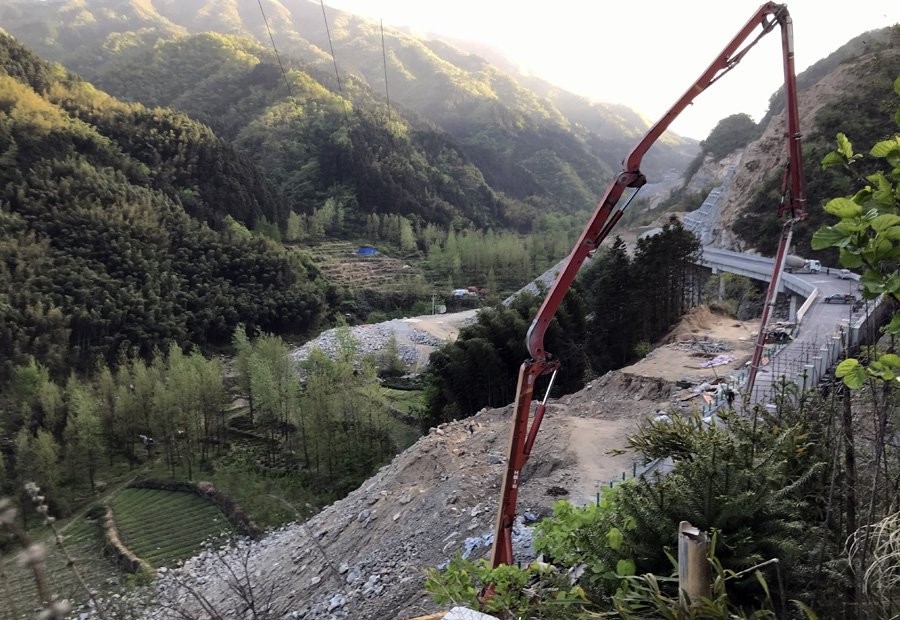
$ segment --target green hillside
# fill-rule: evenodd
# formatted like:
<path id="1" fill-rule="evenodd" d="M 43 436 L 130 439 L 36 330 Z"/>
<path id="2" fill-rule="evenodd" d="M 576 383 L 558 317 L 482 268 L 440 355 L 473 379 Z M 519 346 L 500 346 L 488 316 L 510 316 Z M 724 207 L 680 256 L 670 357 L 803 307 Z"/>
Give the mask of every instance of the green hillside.
<path id="1" fill-rule="evenodd" d="M 240 223 L 282 218 L 281 203 L 273 198 L 258 171 L 203 126 L 176 112 L 119 102 L 58 67 L 43 62 L 6 35 L 0 38 L 0 219 L 0 374 L 30 353 L 58 374 L 74 367 L 90 367 L 98 356 L 114 356 L 121 350 L 147 354 L 170 343 L 208 345 L 227 343 L 238 323 L 278 332 L 301 332 L 315 328 L 324 313 L 325 284 L 317 280 L 315 268 L 264 239 L 252 237 Z"/>
<path id="2" fill-rule="evenodd" d="M 341 83 L 336 79 L 320 4 L 304 0 L 290 3 L 277 1 L 266 3 L 266 16 L 284 60 L 341 98 L 352 102 L 354 111 L 370 118 L 385 115 L 373 112 L 372 99 L 384 103 L 386 72 L 394 118 L 422 132 L 420 117 L 429 124 L 425 140 L 437 129 L 445 131 L 464 162 L 475 164 L 490 190 L 521 202 L 514 210 L 550 209 L 568 212 L 589 210 L 629 146 L 649 126 L 646 120 L 629 111 L 526 86 L 527 78 L 503 71 L 479 57 L 440 41 L 426 41 L 387 27 L 384 31 L 384 48 L 379 24 L 329 8 L 327 12 Z M 253 102 L 244 101 L 247 79 L 241 84 L 221 80 L 223 66 L 240 72 L 249 68 L 247 56 L 214 63 L 194 81 L 187 78 L 203 68 L 194 43 L 185 44 L 178 38 L 184 33 L 216 32 L 249 36 L 269 50 L 272 46 L 257 3 L 250 0 L 139 3 L 128 0 L 94 0 L 87 2 L 26 4 L 15 1 L 0 9 L 0 16 L 5 28 L 42 53 L 79 72 L 116 96 L 150 105 L 168 104 L 208 122 L 223 99 L 236 104 L 224 114 L 234 119 L 234 112 L 253 113 Z M 671 168 L 684 168 L 697 149 L 693 143 L 669 134 L 647 160 L 647 172 L 652 175 Z M 507 217 L 498 223 L 520 226 L 531 216 Z M 377 131 L 396 134 L 379 119 Z M 279 74 L 266 67 L 259 71 L 271 78 Z M 436 166 L 443 162 L 431 158 L 427 163 Z M 259 57 L 262 64 L 271 64 L 271 59 Z M 227 129 L 235 133 L 239 128 L 232 123 Z M 176 83 L 188 88 L 174 91 Z"/>
<path id="3" fill-rule="evenodd" d="M 350 235 L 364 227 L 365 217 L 372 213 L 394 213 L 446 227 L 455 220 L 480 227 L 528 225 L 512 215 L 526 209 L 489 188 L 480 172 L 443 133 L 419 121 L 408 121 L 372 99 L 365 86 L 351 79 L 344 83 L 344 93 L 353 93 L 354 105 L 322 85 L 312 74 L 288 64 L 287 84 L 272 53 L 248 39 L 206 34 L 160 43 L 152 50 L 128 54 L 110 64 L 107 71 L 97 77 L 98 85 L 115 92 L 126 92 L 130 98 L 154 105 L 173 106 L 208 124 L 260 167 L 296 212 L 310 213 L 330 198 L 337 200 L 348 215 L 344 227 Z"/>

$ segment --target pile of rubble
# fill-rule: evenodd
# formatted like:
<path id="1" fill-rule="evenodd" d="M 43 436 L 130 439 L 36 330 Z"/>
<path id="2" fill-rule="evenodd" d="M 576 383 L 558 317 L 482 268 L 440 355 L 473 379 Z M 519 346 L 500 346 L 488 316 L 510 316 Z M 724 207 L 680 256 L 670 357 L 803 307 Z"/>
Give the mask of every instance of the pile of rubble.
<path id="1" fill-rule="evenodd" d="M 440 567 L 459 553 L 474 559 L 488 554 L 505 460 L 511 406 L 498 409 L 485 409 L 473 417 L 434 428 L 355 491 L 303 524 L 290 524 L 277 529 L 258 542 L 242 541 L 226 549 L 211 549 L 158 576 L 142 618 L 156 620 L 211 616 L 208 605 L 223 617 L 244 617 L 250 584 L 255 607 L 271 617 L 313 620 L 337 620 L 353 618 L 406 619 L 438 611 L 423 587 L 427 569 Z M 673 386 L 665 381 L 613 372 L 595 381 L 585 390 L 551 402 L 531 458 L 521 474 L 519 513 L 523 518 L 515 530 L 516 557 L 528 560 L 530 529 L 526 522 L 547 516 L 560 493 L 576 500 L 598 480 L 619 476 L 623 466 L 608 451 L 624 447 L 627 434 L 669 400 Z"/>
<path id="2" fill-rule="evenodd" d="M 703 339 L 695 339 L 679 341 L 671 345 L 681 350 L 703 354 L 714 354 L 731 351 L 733 347 L 729 343 L 722 341 L 705 338 Z"/>
<path id="3" fill-rule="evenodd" d="M 409 367 L 414 366 L 418 358 L 418 353 L 414 345 L 398 341 L 394 321 L 384 323 L 356 326 L 342 329 L 348 329 L 360 356 L 375 356 L 387 350 L 393 337 L 395 341 L 398 355 L 405 365 Z M 308 358 L 313 349 L 318 349 L 331 359 L 335 359 L 338 354 L 340 343 L 339 331 L 343 328 L 333 328 L 322 333 L 317 337 L 291 352 L 291 357 L 297 361 L 302 361 Z M 439 344 L 438 340 L 423 332 L 416 330 L 407 330 L 416 334 L 415 338 L 422 344 Z"/>

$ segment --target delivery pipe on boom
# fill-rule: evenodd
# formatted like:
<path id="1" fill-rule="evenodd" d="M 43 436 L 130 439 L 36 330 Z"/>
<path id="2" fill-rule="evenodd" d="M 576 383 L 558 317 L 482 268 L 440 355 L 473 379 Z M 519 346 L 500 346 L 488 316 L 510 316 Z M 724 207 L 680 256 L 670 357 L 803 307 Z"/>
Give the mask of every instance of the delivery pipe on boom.
<path id="1" fill-rule="evenodd" d="M 595 210 L 547 294 L 528 331 L 526 342 L 530 356 L 520 367 L 506 464 L 495 525 L 491 565 L 513 564 L 512 529 L 515 521 L 518 491 L 522 469 L 529 456 L 546 408 L 546 395 L 537 408 L 529 430 L 529 421 L 536 380 L 543 375 L 556 372 L 560 366 L 558 359 L 544 349 L 544 337 L 549 325 L 586 258 L 596 250 L 614 227 L 638 189 L 647 182 L 639 166 L 647 151 L 668 128 L 677 117 L 699 94 L 733 68 L 754 45 L 777 25 L 781 27 L 786 104 L 788 153 L 790 163 L 790 200 L 779 209 L 779 216 L 789 209 L 792 214 L 791 220 L 802 219 L 805 209 L 805 201 L 800 154 L 800 139 L 793 60 L 791 20 L 785 5 L 768 2 L 761 6 L 696 81 L 646 133 L 623 161 L 623 168 L 609 184 Z M 618 206 L 619 200 L 628 189 L 634 189 L 625 204 Z M 743 45 L 756 29 L 760 30 L 754 39 Z M 782 236 L 782 244 L 791 238 Z"/>

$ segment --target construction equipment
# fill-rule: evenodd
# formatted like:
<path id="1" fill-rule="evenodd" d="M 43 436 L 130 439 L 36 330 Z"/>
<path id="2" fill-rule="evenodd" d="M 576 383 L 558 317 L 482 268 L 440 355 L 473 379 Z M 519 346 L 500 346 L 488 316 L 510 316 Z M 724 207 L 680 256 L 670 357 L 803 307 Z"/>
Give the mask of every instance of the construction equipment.
<path id="1" fill-rule="evenodd" d="M 624 160 L 622 169 L 610 183 L 572 251 L 564 263 L 555 282 L 549 290 L 528 331 L 526 342 L 530 356 L 520 367 L 507 459 L 495 527 L 491 565 L 513 564 L 512 534 L 521 472 L 530 454 L 544 415 L 554 376 L 560 366 L 559 360 L 544 349 L 544 337 L 549 325 L 585 259 L 599 247 L 621 217 L 626 207 L 646 181 L 640 167 L 643 156 L 683 110 L 702 92 L 738 64 L 749 50 L 776 26 L 781 26 L 788 163 L 786 167 L 778 215 L 790 214 L 783 228 L 763 311 L 762 323 L 753 356 L 746 389 L 751 390 L 765 344 L 765 328 L 778 289 L 780 277 L 791 239 L 793 222 L 803 218 L 806 210 L 794 65 L 792 22 L 786 6 L 770 2 L 762 5 L 697 80 L 647 132 Z M 535 382 L 545 374 L 551 374 L 545 397 L 537 406 L 529 428 Z M 627 188 L 635 190 L 621 206 L 616 206 Z M 744 44 L 758 28 L 756 37 Z"/>
<path id="2" fill-rule="evenodd" d="M 785 260 L 785 272 L 790 273 L 805 274 L 820 273 L 822 269 L 821 262 L 815 259 L 807 259 L 793 255 L 788 255 Z"/>

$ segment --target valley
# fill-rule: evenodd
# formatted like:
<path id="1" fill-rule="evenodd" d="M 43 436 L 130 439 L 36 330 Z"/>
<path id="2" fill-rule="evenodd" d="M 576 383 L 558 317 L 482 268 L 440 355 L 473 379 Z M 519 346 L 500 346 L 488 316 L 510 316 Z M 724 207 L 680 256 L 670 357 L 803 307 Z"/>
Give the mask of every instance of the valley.
<path id="1" fill-rule="evenodd" d="M 621 156 L 652 125 L 624 106 L 585 100 L 451 42 L 412 34 L 310 1 L 0 0 L 0 620 L 23 618 L 405 620 L 461 604 L 489 610 L 499 618 L 669 617 L 683 612 L 669 580 L 679 521 L 714 534 L 709 617 L 838 617 L 888 617 L 898 603 L 892 567 L 898 481 L 895 380 L 900 362 L 873 322 L 858 321 L 879 299 L 897 302 L 898 140 L 892 120 L 900 90 L 900 31 L 896 26 L 856 36 L 797 76 L 802 145 L 803 167 L 786 167 L 784 105 L 778 92 L 759 123 L 743 113 L 723 118 L 701 143 L 666 131 L 638 168 L 617 177 Z M 789 251 L 827 269 L 801 278 L 811 300 L 763 299 L 762 285 L 701 261 L 704 244 L 771 256 L 785 229 L 776 214 L 784 200 L 800 214 Z M 519 471 L 506 443 L 521 388 L 546 402 L 546 417 L 528 462 Z M 511 522 L 515 559 L 488 566 L 502 486 L 508 475 L 520 495 Z M 607 239 L 603 221 L 584 244 L 574 245 L 605 186 L 626 204 L 645 174 L 648 182 Z M 763 309 L 791 322 L 772 327 L 760 370 L 766 393 L 756 407 L 742 388 Z M 585 264 L 535 327 L 533 321 L 568 252 Z M 524 359 L 563 370 L 517 382 Z M 877 306 L 888 337 L 899 330 L 890 303 Z M 870 327 L 873 348 L 856 348 L 860 331 Z"/>

